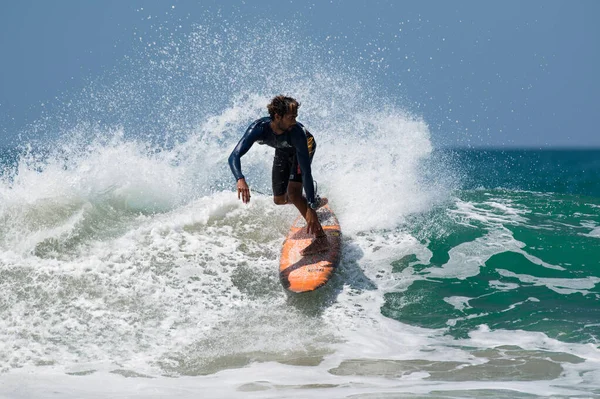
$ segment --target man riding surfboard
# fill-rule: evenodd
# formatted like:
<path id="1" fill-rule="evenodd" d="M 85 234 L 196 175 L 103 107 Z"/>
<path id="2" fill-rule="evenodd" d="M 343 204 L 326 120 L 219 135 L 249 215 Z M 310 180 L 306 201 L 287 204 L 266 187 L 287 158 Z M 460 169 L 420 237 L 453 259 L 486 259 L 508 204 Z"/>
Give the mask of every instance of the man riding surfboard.
<path id="1" fill-rule="evenodd" d="M 267 107 L 269 113 L 269 117 L 260 118 L 251 124 L 229 157 L 229 164 L 233 174 L 237 180 L 237 188 L 238 198 L 247 204 L 250 200 L 250 189 L 241 170 L 241 159 L 255 142 L 273 147 L 275 151 L 272 172 L 273 199 L 275 204 L 280 205 L 291 203 L 295 206 L 306 221 L 308 234 L 315 234 L 315 240 L 300 254 L 304 256 L 328 250 L 327 237 L 317 217 L 316 209 L 324 203 L 325 199 L 320 199 L 315 192 L 311 168 L 311 163 L 316 147 L 316 142 L 314 138 L 302 124 L 296 121 L 300 103 L 293 98 L 280 95 L 273 98 Z M 302 194 L 303 187 L 306 194 L 306 199 Z"/>

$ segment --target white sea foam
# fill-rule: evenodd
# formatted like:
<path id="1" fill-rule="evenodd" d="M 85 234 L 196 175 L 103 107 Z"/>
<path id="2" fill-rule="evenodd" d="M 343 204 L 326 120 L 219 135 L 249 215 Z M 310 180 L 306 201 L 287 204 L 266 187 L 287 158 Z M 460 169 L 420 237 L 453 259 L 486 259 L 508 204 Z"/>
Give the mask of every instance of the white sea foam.
<path id="1" fill-rule="evenodd" d="M 40 160 L 35 154 L 23 158 L 13 180 L 2 182 L 0 216 L 9 222 L 1 227 L 2 298 L 0 364 L 3 373 L 18 368 L 34 368 L 38 374 L 69 373 L 86 382 L 79 388 L 88 393 L 95 376 L 112 372 L 133 376 L 188 375 L 220 373 L 256 362 L 270 364 L 274 374 L 287 372 L 286 364 L 317 364 L 329 356 L 343 360 L 348 339 L 365 346 L 363 331 L 353 338 L 351 331 L 389 322 L 379 312 L 386 291 L 406 288 L 414 278 L 407 273 L 392 274 L 391 262 L 412 253 L 425 263 L 431 255 L 414 237 L 395 229 L 407 214 L 427 209 L 446 191 L 422 184 L 421 163 L 432 153 L 427 124 L 386 100 L 373 98 L 359 79 L 321 68 L 305 78 L 286 81 L 285 88 L 303 102 L 299 118 L 317 138 L 318 150 L 312 167 L 322 195 L 327 195 L 342 224 L 345 237 L 343 266 L 321 298 L 290 302 L 282 290 L 276 272 L 281 239 L 297 212 L 291 207 L 276 207 L 269 196 L 255 194 L 247 207 L 237 200 L 226 159 L 250 121 L 265 114 L 265 106 L 277 87 L 267 95 L 262 91 L 236 93 L 224 107 L 208 112 L 181 139 L 163 148 L 129 133 L 126 125 L 112 129 L 77 123 Z M 272 149 L 257 145 L 241 160 L 251 188 L 268 193 Z M 402 338 L 416 345 L 421 338 L 408 335 Z M 254 369 L 262 366 L 245 368 L 250 383 Z"/>
<path id="2" fill-rule="evenodd" d="M 469 301 L 474 298 L 459 296 L 451 296 L 453 297 L 448 297 L 444 298 L 444 302 L 445 302 L 451 305 L 456 309 L 461 311 L 472 307 L 469 305 Z"/>
<path id="3" fill-rule="evenodd" d="M 580 293 L 584 295 L 592 294 L 589 290 L 594 288 L 596 284 L 600 283 L 600 278 L 590 276 L 585 278 L 542 278 L 533 276 L 514 273 L 503 269 L 496 269 L 501 276 L 516 278 L 522 282 L 541 286 L 545 286 L 554 291 L 561 294 L 569 294 Z"/>
<path id="4" fill-rule="evenodd" d="M 440 267 L 431 267 L 424 270 L 427 275 L 431 277 L 439 277 L 465 279 L 477 275 L 479 271 L 493 255 L 506 252 L 513 252 L 521 254 L 533 263 L 547 268 L 559 270 L 566 270 L 562 267 L 550 264 L 524 251 L 525 244 L 514 239 L 511 232 L 505 228 L 498 228 L 490 231 L 483 237 L 475 239 L 474 241 L 462 243 L 454 247 L 449 250 L 450 260 Z"/>
<path id="5" fill-rule="evenodd" d="M 529 213 L 525 210 L 521 210 L 514 208 L 507 204 L 500 204 L 496 202 L 489 201 L 478 204 L 458 200 L 456 203 L 456 209 L 451 212 L 457 222 L 466 226 L 475 227 L 471 224 L 474 222 L 480 222 L 486 225 L 497 225 L 525 223 L 527 220 L 523 215 Z"/>
<path id="6" fill-rule="evenodd" d="M 288 365 L 272 362 L 255 363 L 240 369 L 223 370 L 214 375 L 172 378 L 157 377 L 149 379 L 123 368 L 77 375 L 66 375 L 60 367 L 48 366 L 36 369 L 36 378 L 33 382 L 29 370 L 12 372 L 4 378 L 3 391 L 12 397 L 45 396 L 51 392 L 54 397 L 64 398 L 79 397 L 102 397 L 128 392 L 129 397 L 158 397 L 175 394 L 179 397 L 196 397 L 199 389 L 217 398 L 258 397 L 264 398 L 287 397 L 323 397 L 357 395 L 433 393 L 446 392 L 450 396 L 480 389 L 506 390 L 541 396 L 585 396 L 591 393 L 586 387 L 595 383 L 594 373 L 600 363 L 600 352 L 592 345 L 573 345 L 547 338 L 544 334 L 521 331 L 491 330 L 483 325 L 465 340 L 453 340 L 431 331 L 403 325 L 382 317 L 376 324 L 363 324 L 360 319 L 354 331 L 347 334 L 349 342 L 340 346 L 336 352 L 328 356 L 317 366 Z M 460 378 L 462 370 L 477 368 L 488 375 L 480 380 L 464 380 Z M 520 375 L 526 378 L 520 381 L 507 381 L 503 379 L 504 373 L 518 370 L 519 365 L 524 367 Z M 559 362 L 565 370 L 559 378 L 546 378 Z M 440 374 L 452 377 L 445 380 L 437 380 Z M 494 368 L 494 362 L 498 360 L 501 367 Z M 538 379 L 526 380 L 537 375 Z M 418 359 L 421 363 L 410 363 Z"/>
<path id="7" fill-rule="evenodd" d="M 593 230 L 586 234 L 583 234 L 583 235 L 596 238 L 600 238 L 600 227 L 594 229 Z"/>
<path id="8" fill-rule="evenodd" d="M 519 288 L 519 284 L 502 282 L 495 280 L 489 282 L 490 287 L 496 289 L 505 291 L 509 290 L 513 290 Z"/>
<path id="9" fill-rule="evenodd" d="M 600 238 L 600 227 L 598 226 L 597 226 L 596 222 L 587 220 L 584 220 L 580 222 L 581 226 L 591 229 L 592 230 L 587 233 L 580 233 L 580 235 L 590 237 L 596 238 Z"/>

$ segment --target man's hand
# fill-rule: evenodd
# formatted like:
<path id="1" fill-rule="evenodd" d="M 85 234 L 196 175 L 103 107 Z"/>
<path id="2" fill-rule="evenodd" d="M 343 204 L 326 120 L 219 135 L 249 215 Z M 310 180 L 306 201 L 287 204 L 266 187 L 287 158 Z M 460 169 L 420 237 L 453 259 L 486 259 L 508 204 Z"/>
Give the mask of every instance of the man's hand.
<path id="1" fill-rule="evenodd" d="M 250 191 L 248 186 L 244 178 L 240 178 L 242 179 L 237 180 L 237 187 L 238 199 L 241 199 L 245 204 L 249 202 L 250 200 Z"/>
<path id="2" fill-rule="evenodd" d="M 307 210 L 305 220 L 306 218 L 307 224 L 307 233 L 310 234 L 312 233 L 317 234 L 321 232 L 322 230 L 317 214 L 315 210 L 308 207 Z"/>

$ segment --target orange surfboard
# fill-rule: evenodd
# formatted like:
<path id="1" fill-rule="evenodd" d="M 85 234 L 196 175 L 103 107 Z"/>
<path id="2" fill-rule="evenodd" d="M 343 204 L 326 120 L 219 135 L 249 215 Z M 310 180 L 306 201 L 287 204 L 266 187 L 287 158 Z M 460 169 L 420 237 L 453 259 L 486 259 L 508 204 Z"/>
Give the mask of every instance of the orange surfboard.
<path id="1" fill-rule="evenodd" d="M 329 249 L 325 252 L 304 256 L 299 253 L 310 244 L 314 238 L 314 234 L 308 235 L 306 231 L 306 224 L 304 218 L 300 215 L 293 223 L 283 244 L 280 261 L 280 279 L 282 284 L 287 290 L 298 293 L 313 291 L 327 283 L 339 263 L 341 250 L 341 230 L 337 218 L 327 203 L 316 211 L 329 243 Z"/>

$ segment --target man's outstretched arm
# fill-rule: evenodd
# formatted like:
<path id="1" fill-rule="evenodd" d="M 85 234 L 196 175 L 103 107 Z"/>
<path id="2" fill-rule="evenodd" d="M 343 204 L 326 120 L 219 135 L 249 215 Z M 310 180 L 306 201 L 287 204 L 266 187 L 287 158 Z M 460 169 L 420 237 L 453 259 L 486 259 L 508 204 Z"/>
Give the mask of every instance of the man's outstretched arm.
<path id="1" fill-rule="evenodd" d="M 245 178 L 241 170 L 241 157 L 246 154 L 261 133 L 260 129 L 256 127 L 258 122 L 254 122 L 247 130 L 230 155 L 228 161 L 230 168 L 237 181 L 237 186 L 238 198 L 242 200 L 245 204 L 250 201 L 250 195 L 249 188 L 245 180 Z"/>

